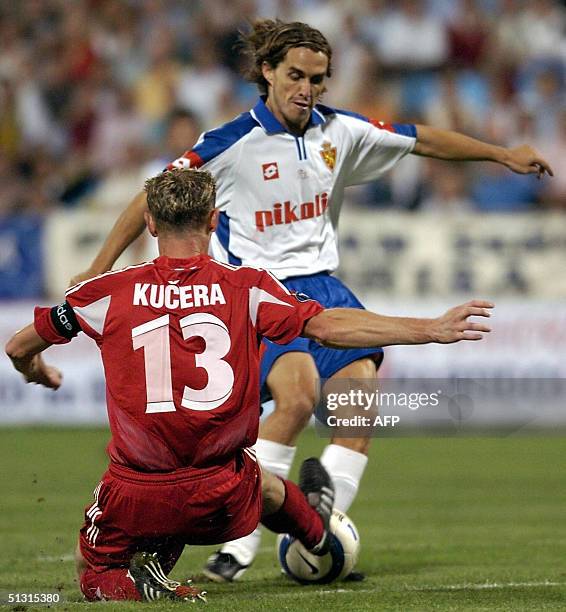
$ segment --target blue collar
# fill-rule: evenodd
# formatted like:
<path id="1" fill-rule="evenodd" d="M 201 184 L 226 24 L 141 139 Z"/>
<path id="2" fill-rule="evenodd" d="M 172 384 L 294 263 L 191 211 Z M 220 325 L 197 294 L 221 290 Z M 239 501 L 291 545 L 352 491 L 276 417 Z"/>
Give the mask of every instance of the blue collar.
<path id="1" fill-rule="evenodd" d="M 252 112 L 262 127 L 268 134 L 272 134 L 282 132 L 287 132 L 286 128 L 284 127 L 265 104 L 266 96 L 261 96 L 252 110 Z M 325 123 L 326 120 L 323 114 L 319 112 L 315 106 L 312 111 L 306 129 Z"/>

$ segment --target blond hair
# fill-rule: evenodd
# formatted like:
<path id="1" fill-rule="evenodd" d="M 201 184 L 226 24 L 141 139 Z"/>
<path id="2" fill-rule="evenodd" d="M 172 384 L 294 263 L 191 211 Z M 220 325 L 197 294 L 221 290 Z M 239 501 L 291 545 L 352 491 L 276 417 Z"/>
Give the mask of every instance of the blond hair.
<path id="1" fill-rule="evenodd" d="M 195 169 L 173 169 L 146 180 L 144 187 L 147 197 L 149 211 L 155 220 L 158 229 L 172 231 L 191 229 L 197 230 L 202 228 L 207 221 L 208 215 L 215 205 L 216 187 L 215 180 L 209 172 Z"/>

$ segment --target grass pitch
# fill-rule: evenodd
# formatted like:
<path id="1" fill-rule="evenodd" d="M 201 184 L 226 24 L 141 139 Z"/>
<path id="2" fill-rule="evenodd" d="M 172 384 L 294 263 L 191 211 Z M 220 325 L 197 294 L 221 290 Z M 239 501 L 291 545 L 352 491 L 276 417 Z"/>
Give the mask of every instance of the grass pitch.
<path id="1" fill-rule="evenodd" d="M 209 585 L 209 611 L 349 610 L 566 610 L 566 437 L 516 436 L 493 438 L 404 438 L 376 440 L 359 496 L 349 513 L 361 531 L 362 553 L 358 568 L 368 575 L 364 582 L 305 587 L 293 584 L 280 575 L 271 533 L 265 538 L 258 559 L 239 584 Z M 109 434 L 106 430 L 34 429 L 1 429 L 0 436 L 3 487 L 0 499 L 0 597 L 5 604 L 9 593 L 59 593 L 63 601 L 53 607 L 57 610 L 86 610 L 103 604 L 105 610 L 139 610 L 140 603 L 83 604 L 74 575 L 72 554 L 83 512 L 106 465 L 104 449 Z M 187 549 L 171 575 L 180 579 L 198 573 L 211 548 L 192 548 Z M 325 442 L 308 430 L 300 442 L 296 465 L 310 454 L 319 454 Z M 178 608 L 184 604 L 162 602 L 144 605 L 161 610 Z M 12 603 L 6 607 L 15 611 L 46 608 Z"/>

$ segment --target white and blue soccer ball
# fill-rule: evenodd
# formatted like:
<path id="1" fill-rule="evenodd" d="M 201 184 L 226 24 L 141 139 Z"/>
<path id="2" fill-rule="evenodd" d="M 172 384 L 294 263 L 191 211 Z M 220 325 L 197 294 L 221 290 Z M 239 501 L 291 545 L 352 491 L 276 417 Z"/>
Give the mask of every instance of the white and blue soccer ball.
<path id="1" fill-rule="evenodd" d="M 339 580 L 350 574 L 358 561 L 360 546 L 359 534 L 355 525 L 347 515 L 335 509 L 330 520 L 330 531 L 335 537 L 334 542 L 330 552 L 322 556 L 318 556 L 311 553 L 297 540 L 289 535 L 278 536 L 277 543 L 278 556 L 283 572 L 296 581 L 302 584 L 324 584 Z"/>

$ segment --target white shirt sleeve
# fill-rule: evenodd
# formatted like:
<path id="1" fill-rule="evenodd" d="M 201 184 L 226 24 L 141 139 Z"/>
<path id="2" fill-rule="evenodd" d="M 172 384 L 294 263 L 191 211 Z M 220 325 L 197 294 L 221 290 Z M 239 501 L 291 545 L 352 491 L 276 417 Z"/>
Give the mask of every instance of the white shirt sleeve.
<path id="1" fill-rule="evenodd" d="M 377 179 L 392 168 L 398 161 L 413 150 L 416 142 L 416 129 L 409 125 L 386 125 L 353 117 L 343 115 L 338 117 L 338 120 L 344 123 L 351 137 L 351 145 L 347 159 L 345 160 L 344 175 L 346 186 L 366 183 Z"/>

